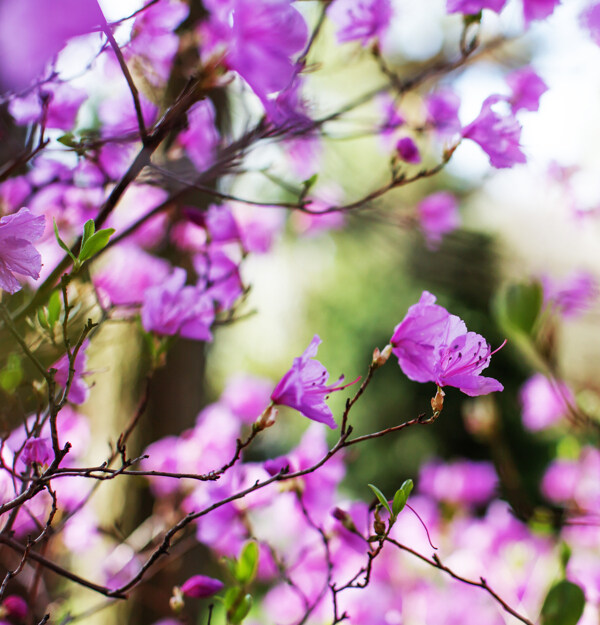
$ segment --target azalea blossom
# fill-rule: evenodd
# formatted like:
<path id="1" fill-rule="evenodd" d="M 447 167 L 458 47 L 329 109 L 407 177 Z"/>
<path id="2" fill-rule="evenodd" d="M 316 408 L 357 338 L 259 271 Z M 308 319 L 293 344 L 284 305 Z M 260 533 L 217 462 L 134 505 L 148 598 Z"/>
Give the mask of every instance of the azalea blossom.
<path id="1" fill-rule="evenodd" d="M 181 592 L 186 596 L 194 598 L 205 598 L 215 594 L 224 588 L 224 584 L 220 580 L 203 575 L 194 575 L 181 585 Z"/>
<path id="2" fill-rule="evenodd" d="M 487 154 L 493 167 L 500 168 L 508 168 L 517 163 L 526 163 L 526 157 L 520 149 L 521 125 L 511 113 L 503 115 L 495 111 L 492 107 L 503 99 L 501 96 L 494 95 L 487 98 L 484 102 L 479 116 L 463 130 L 463 137 L 475 141 Z"/>
<path id="3" fill-rule="evenodd" d="M 512 91 L 512 95 L 510 102 L 513 113 L 523 109 L 530 111 L 537 111 L 539 108 L 539 101 L 541 96 L 548 90 L 548 86 L 531 67 L 526 67 L 510 73 L 506 78 L 508 84 Z"/>
<path id="4" fill-rule="evenodd" d="M 271 395 L 271 399 L 274 404 L 288 406 L 297 410 L 308 418 L 325 424 L 333 429 L 337 427 L 331 410 L 325 402 L 326 398 L 332 392 L 341 390 L 357 382 L 359 378 L 345 385 L 340 385 L 344 379 L 343 375 L 334 383 L 327 387 L 326 381 L 329 375 L 326 369 L 319 361 L 314 360 L 321 340 L 316 334 L 309 345 L 300 357 L 295 359 L 291 369 L 287 372 L 279 382 Z"/>
<path id="5" fill-rule="evenodd" d="M 389 26 L 393 11 L 390 0 L 336 0 L 330 6 L 327 13 L 329 18 L 337 25 L 337 38 L 340 43 L 355 40 L 361 40 L 362 45 L 366 46 L 375 37 L 382 37 Z"/>
<path id="6" fill-rule="evenodd" d="M 419 382 L 435 382 L 439 387 L 448 386 L 456 387 L 469 396 L 477 396 L 503 390 L 502 384 L 495 379 L 481 376 L 481 371 L 488 366 L 493 353 L 488 342 L 479 334 L 467 331 L 466 325 L 458 316 L 452 315 L 444 308 L 435 303 L 436 297 L 424 290 L 418 303 L 410 307 L 404 319 L 396 328 L 390 341 L 393 353 L 398 357 L 399 365 L 409 379 Z"/>
<path id="7" fill-rule="evenodd" d="M 45 219 L 43 215 L 35 216 L 26 208 L 21 208 L 17 213 L 0 218 L 0 288 L 10 293 L 14 293 L 22 288 L 14 274 L 28 276 L 35 279 L 39 278 L 42 263 L 40 254 L 33 245 L 33 242 L 41 238 L 45 228 Z"/>
<path id="8" fill-rule="evenodd" d="M 450 192 L 441 191 L 432 194 L 422 200 L 417 207 L 417 213 L 420 224 L 426 239 L 427 245 L 430 249 L 435 249 L 439 246 L 444 235 L 456 229 L 460 224 L 460 217 L 457 202 L 454 196 Z"/>

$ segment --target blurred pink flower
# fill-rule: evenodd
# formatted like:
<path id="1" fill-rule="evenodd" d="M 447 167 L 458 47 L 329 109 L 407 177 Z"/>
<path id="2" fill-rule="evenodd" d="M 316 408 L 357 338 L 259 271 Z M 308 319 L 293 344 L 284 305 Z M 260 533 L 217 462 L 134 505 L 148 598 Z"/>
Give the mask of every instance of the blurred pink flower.
<path id="1" fill-rule="evenodd" d="M 463 130 L 463 137 L 475 141 L 487 154 L 493 167 L 500 168 L 508 168 L 517 163 L 526 163 L 526 158 L 520 148 L 521 126 L 514 116 L 510 113 L 501 116 L 491 107 L 502 101 L 503 97 L 494 95 L 487 98 L 484 102 L 479 116 Z"/>
<path id="2" fill-rule="evenodd" d="M 421 163 L 421 156 L 418 147 L 412 138 L 408 137 L 401 137 L 396 144 L 396 149 L 400 159 L 408 163 L 413 164 Z"/>
<path id="3" fill-rule="evenodd" d="M 186 276 L 185 270 L 181 268 L 175 268 L 173 274 L 162 284 L 148 288 L 144 294 L 144 300 L 141 313 L 143 327 L 146 331 L 164 335 L 179 335 L 185 338 L 207 341 L 212 340 L 210 328 L 214 320 L 214 308 L 212 300 L 202 289 L 194 286 L 185 286 Z"/>
<path id="4" fill-rule="evenodd" d="M 25 464 L 30 465 L 34 463 L 42 465 L 49 464 L 53 457 L 52 447 L 49 438 L 45 437 L 38 438 L 31 438 L 27 440 L 22 450 L 21 459 Z"/>
<path id="5" fill-rule="evenodd" d="M 455 198 L 450 192 L 440 191 L 432 194 L 422 200 L 417 207 L 417 215 L 429 248 L 434 249 L 438 247 L 444 235 L 458 228 L 460 224 L 460 216 L 458 210 L 458 206 Z"/>
<path id="6" fill-rule="evenodd" d="M 0 288 L 10 293 L 14 293 L 22 288 L 14 274 L 31 277 L 35 279 L 39 278 L 42 263 L 40 254 L 32 244 L 43 236 L 45 228 L 45 219 L 43 215 L 35 216 L 26 208 L 21 208 L 17 213 L 0 218 Z"/>
<path id="7" fill-rule="evenodd" d="M 594 43 L 600 46 L 600 2 L 598 3 L 592 4 L 585 9 L 580 15 L 579 20 L 582 27 L 587 29 Z"/>
<path id="8" fill-rule="evenodd" d="M 224 588 L 224 584 L 220 580 L 203 575 L 195 575 L 184 582 L 181 586 L 181 590 L 185 596 L 196 598 L 204 598 L 212 596 Z"/>
<path id="9" fill-rule="evenodd" d="M 574 272 L 561 281 L 543 275 L 541 279 L 544 291 L 544 298 L 546 302 L 552 309 L 561 314 L 566 318 L 575 318 L 590 308 L 598 298 L 599 292 L 598 280 L 589 272 L 583 270 Z"/>
<path id="10" fill-rule="evenodd" d="M 530 111 L 537 111 L 539 108 L 539 102 L 540 98 L 548 89 L 547 85 L 531 67 L 525 67 L 512 72 L 506 77 L 506 81 L 512 91 L 512 96 L 509 101 L 513 112 L 523 109 Z"/>
<path id="11" fill-rule="evenodd" d="M 550 427 L 561 420 L 568 412 L 568 402 L 573 402 L 574 398 L 569 388 L 562 382 L 551 382 L 544 374 L 538 373 L 527 380 L 520 391 L 519 397 L 522 407 L 522 418 L 524 426 L 529 430 L 536 431 Z"/>
<path id="12" fill-rule="evenodd" d="M 391 0 L 335 0 L 328 8 L 327 15 L 337 26 L 336 33 L 338 42 L 342 43 L 354 40 L 360 40 L 363 46 L 367 46 L 373 38 L 383 36 L 389 26 L 393 13 Z"/>
<path id="13" fill-rule="evenodd" d="M 74 363 L 75 372 L 73 376 L 68 396 L 69 403 L 77 404 L 81 404 L 86 402 L 89 396 L 89 386 L 84 382 L 83 377 L 89 373 L 86 371 L 87 361 L 86 350 L 89 345 L 89 340 L 85 340 L 78 351 Z M 57 384 L 66 389 L 69 376 L 69 360 L 66 353 L 58 360 L 52 366 L 56 371 L 54 378 Z"/>
<path id="14" fill-rule="evenodd" d="M 221 45 L 225 50 L 224 63 L 233 70 L 239 73 L 262 101 L 266 100 L 268 95 L 281 91 L 289 85 L 298 71 L 291 57 L 302 49 L 308 37 L 308 29 L 303 17 L 292 5 L 289 0 L 210 0 L 205 4 L 211 12 L 210 21 L 204 27 L 205 40 L 214 47 Z"/>

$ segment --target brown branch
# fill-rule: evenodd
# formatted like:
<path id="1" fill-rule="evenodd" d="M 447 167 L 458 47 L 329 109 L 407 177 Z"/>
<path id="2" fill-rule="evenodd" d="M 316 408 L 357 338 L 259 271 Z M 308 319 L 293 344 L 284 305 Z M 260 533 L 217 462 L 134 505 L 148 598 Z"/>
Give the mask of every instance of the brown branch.
<path id="1" fill-rule="evenodd" d="M 430 559 L 411 548 L 391 538 L 386 537 L 386 542 L 392 544 L 398 548 L 407 552 L 430 565 L 444 572 L 454 579 L 468 585 L 481 588 L 491 595 L 494 599 L 503 609 L 526 625 L 536 625 L 524 616 L 520 614 L 504 601 L 489 585 L 485 579 L 481 576 L 480 581 L 476 581 L 460 576 L 451 569 L 442 563 L 439 557 L 435 554 Z"/>

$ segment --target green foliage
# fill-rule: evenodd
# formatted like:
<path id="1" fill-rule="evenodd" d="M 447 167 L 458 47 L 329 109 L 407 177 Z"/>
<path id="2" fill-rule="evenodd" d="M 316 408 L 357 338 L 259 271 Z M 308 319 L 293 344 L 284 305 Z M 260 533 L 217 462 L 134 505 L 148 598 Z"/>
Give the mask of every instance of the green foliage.
<path id="1" fill-rule="evenodd" d="M 20 357 L 16 353 L 11 353 L 8 357 L 7 365 L 0 371 L 0 387 L 8 393 L 12 394 L 20 384 L 23 378 L 23 371 Z"/>
<path id="2" fill-rule="evenodd" d="M 95 228 L 94 220 L 88 220 L 84 226 L 84 231 L 79 254 L 79 262 L 82 263 L 89 259 L 103 249 L 107 245 L 110 238 L 115 231 L 115 229 L 111 228 L 104 229 L 94 232 Z"/>
<path id="3" fill-rule="evenodd" d="M 59 245 L 69 256 L 73 262 L 73 271 L 77 272 L 85 261 L 90 259 L 107 245 L 110 238 L 115 231 L 112 227 L 95 232 L 95 225 L 94 220 L 90 219 L 85 224 L 79 253 L 76 258 L 65 242 L 61 239 L 55 219 L 54 222 L 54 230 L 56 239 Z"/>
<path id="4" fill-rule="evenodd" d="M 246 585 L 252 582 L 256 575 L 258 567 L 259 551 L 257 543 L 253 541 L 247 541 L 244 546 L 235 567 L 233 574 L 237 582 L 242 585 Z"/>
<path id="5" fill-rule="evenodd" d="M 371 484 L 368 484 L 369 487 L 375 495 L 379 501 L 382 507 L 386 509 L 392 517 L 392 511 L 386 498 L 382 492 L 375 486 Z"/>
<path id="6" fill-rule="evenodd" d="M 393 516 L 397 517 L 399 513 L 403 510 L 412 491 L 414 485 L 412 479 L 408 479 L 403 482 L 401 487 L 396 492 L 393 499 L 392 510 Z"/>
<path id="7" fill-rule="evenodd" d="M 498 322 L 504 331 L 510 335 L 520 334 L 521 335 L 532 336 L 541 312 L 543 303 L 543 292 L 542 285 L 538 282 L 513 284 L 499 292 L 494 302 L 494 311 Z"/>
<path id="8" fill-rule="evenodd" d="M 576 625 L 582 615 L 585 605 L 585 597 L 581 588 L 577 585 L 567 580 L 562 580 L 551 588 L 547 595 L 542 608 L 541 615 L 541 621 L 542 625 Z"/>

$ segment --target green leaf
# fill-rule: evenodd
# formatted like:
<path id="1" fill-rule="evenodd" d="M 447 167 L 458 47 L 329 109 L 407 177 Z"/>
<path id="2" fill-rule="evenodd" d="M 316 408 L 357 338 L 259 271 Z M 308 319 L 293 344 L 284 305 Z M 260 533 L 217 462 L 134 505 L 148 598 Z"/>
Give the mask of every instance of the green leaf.
<path id="1" fill-rule="evenodd" d="M 95 223 L 93 219 L 89 219 L 84 225 L 84 228 L 81 246 L 83 248 L 89 239 L 94 235 L 95 229 Z"/>
<path id="2" fill-rule="evenodd" d="M 59 318 L 61 310 L 61 297 L 60 292 L 56 289 L 51 295 L 49 299 L 47 308 L 48 312 L 48 322 L 51 328 L 55 325 Z"/>
<path id="3" fill-rule="evenodd" d="M 50 326 L 48 321 L 44 307 L 40 307 L 37 311 L 37 315 L 38 321 L 43 328 L 48 329 L 49 329 Z"/>
<path id="4" fill-rule="evenodd" d="M 389 512 L 390 516 L 393 516 L 392 511 L 386 498 L 382 492 L 375 486 L 371 484 L 368 484 L 369 487 L 375 495 L 379 501 L 382 506 Z"/>
<path id="5" fill-rule="evenodd" d="M 542 625 L 576 625 L 578 622 L 584 610 L 585 604 L 585 597 L 583 591 L 578 585 L 566 580 L 562 580 L 551 588 L 546 597 L 541 612 L 541 621 Z"/>
<path id="6" fill-rule="evenodd" d="M 74 140 L 75 138 L 74 134 L 71 132 L 67 132 L 67 133 L 62 135 L 56 140 L 67 147 L 75 147 L 76 144 Z"/>
<path id="7" fill-rule="evenodd" d="M 257 543 L 253 541 L 248 541 L 243 548 L 237 563 L 234 575 L 235 579 L 242 585 L 247 585 L 253 581 L 257 572 L 258 567 L 259 551 Z"/>
<path id="8" fill-rule="evenodd" d="M 112 228 L 100 230 L 91 236 L 81 248 L 79 255 L 79 261 L 84 262 L 96 254 L 106 246 L 111 236 L 116 230 Z"/>
<path id="9" fill-rule="evenodd" d="M 232 609 L 234 605 L 237 601 L 241 601 L 243 594 L 243 590 L 238 587 L 231 587 L 227 589 L 223 598 L 223 603 L 228 613 Z"/>
<path id="10" fill-rule="evenodd" d="M 54 231 L 57 242 L 62 249 L 68 254 L 75 264 L 77 261 L 76 257 L 73 254 L 70 249 L 66 244 L 61 238 L 59 234 L 58 227 L 54 218 L 53 217 Z"/>
<path id="11" fill-rule="evenodd" d="M 228 611 L 228 622 L 234 625 L 239 625 L 245 619 L 253 605 L 253 597 L 249 594 L 245 594 L 240 600 L 233 605 L 231 611 Z"/>
<path id="12" fill-rule="evenodd" d="M 409 496 L 413 488 L 413 481 L 408 478 L 396 492 L 393 499 L 392 510 L 393 516 L 397 517 L 400 512 L 402 511 L 406 504 Z"/>
<path id="13" fill-rule="evenodd" d="M 494 310 L 499 323 L 507 333 L 520 333 L 531 336 L 542 309 L 543 301 L 543 289 L 541 283 L 537 282 L 512 284 L 499 293 L 494 303 Z"/>
<path id="14" fill-rule="evenodd" d="M 19 385 L 23 378 L 23 371 L 20 358 L 16 353 L 11 353 L 8 357 L 7 365 L 0 372 L 0 387 L 8 393 L 13 393 Z"/>

